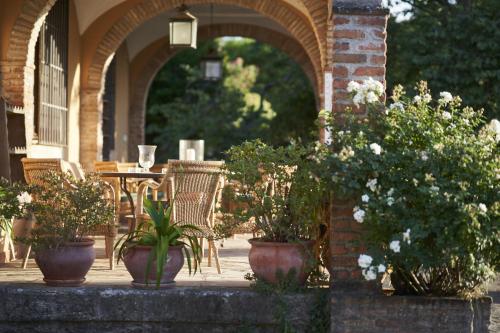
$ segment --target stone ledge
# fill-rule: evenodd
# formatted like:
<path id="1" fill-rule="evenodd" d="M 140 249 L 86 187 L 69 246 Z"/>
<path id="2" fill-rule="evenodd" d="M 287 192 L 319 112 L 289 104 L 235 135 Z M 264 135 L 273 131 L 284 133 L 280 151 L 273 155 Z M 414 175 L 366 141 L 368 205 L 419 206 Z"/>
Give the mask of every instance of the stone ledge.
<path id="1" fill-rule="evenodd" d="M 449 298 L 406 296 L 363 295 L 358 293 L 347 293 L 340 291 L 333 291 L 331 301 L 331 333 L 349 332 L 364 333 L 398 333 L 402 332 L 423 333 L 433 332 L 446 333 L 488 333 L 490 322 L 492 299 L 487 297 L 471 300 L 465 300 L 457 298 Z"/>
<path id="2" fill-rule="evenodd" d="M 177 332 L 275 332 L 278 326 L 275 313 L 279 310 L 279 300 L 274 296 L 262 295 L 248 288 L 213 288 L 181 287 L 165 290 L 141 290 L 128 287 L 88 286 L 77 288 L 57 288 L 36 284 L 2 284 L 0 288 L 0 298 L 2 302 L 0 309 L 0 332 L 7 332 L 121 332 L 143 332 L 149 328 L 154 332 L 160 331 Z M 307 332 L 310 322 L 310 314 L 318 297 L 314 293 L 285 295 L 286 309 L 286 321 L 294 326 L 298 332 Z M 330 292 L 325 288 L 324 293 Z"/>
<path id="3" fill-rule="evenodd" d="M 358 0 L 354 1 L 350 0 L 333 0 L 332 9 L 333 14 L 352 15 L 388 15 L 390 11 L 386 8 L 384 8 L 379 0 Z"/>

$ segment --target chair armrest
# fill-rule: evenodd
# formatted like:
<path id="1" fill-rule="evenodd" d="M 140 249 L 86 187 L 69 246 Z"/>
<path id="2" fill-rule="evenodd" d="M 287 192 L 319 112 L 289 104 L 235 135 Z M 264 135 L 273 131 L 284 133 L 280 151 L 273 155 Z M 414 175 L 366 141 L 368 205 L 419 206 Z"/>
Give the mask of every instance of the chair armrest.
<path id="1" fill-rule="evenodd" d="M 140 184 L 137 191 L 137 200 L 135 214 L 136 216 L 140 216 L 143 214 L 144 204 L 144 199 L 146 195 L 147 197 L 147 190 L 150 189 L 157 190 L 162 185 L 151 179 L 148 179 L 141 183 Z"/>

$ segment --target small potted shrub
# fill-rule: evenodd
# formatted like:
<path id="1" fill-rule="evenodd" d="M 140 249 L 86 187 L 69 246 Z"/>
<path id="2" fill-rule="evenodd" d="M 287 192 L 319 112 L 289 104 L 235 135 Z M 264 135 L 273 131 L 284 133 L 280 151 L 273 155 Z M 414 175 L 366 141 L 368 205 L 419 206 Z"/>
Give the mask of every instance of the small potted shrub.
<path id="1" fill-rule="evenodd" d="M 275 148 L 256 140 L 233 147 L 227 151 L 226 168 L 228 180 L 236 184 L 236 189 L 225 194 L 233 195 L 234 209 L 216 229 L 220 237 L 227 237 L 236 229 L 249 222 L 254 223 L 261 237 L 249 240 L 251 247 L 249 254 L 249 263 L 256 277 L 268 283 L 275 284 L 283 277 L 289 278 L 299 285 L 303 285 L 311 272 L 317 267 L 315 242 L 319 237 L 320 225 L 322 221 L 323 201 L 322 186 L 315 174 L 318 165 L 316 160 L 311 158 L 311 150 L 298 144 Z"/>
<path id="2" fill-rule="evenodd" d="M 32 200 L 31 196 L 28 192 L 28 186 L 20 183 L 11 183 L 7 180 L 2 178 L 0 180 L 0 231 L 5 234 L 5 241 L 10 242 L 14 239 L 27 236 L 30 228 L 29 223 L 30 219 L 24 218 L 29 215 L 29 207 Z"/>
<path id="3" fill-rule="evenodd" d="M 105 194 L 109 187 L 95 175 L 90 175 L 84 180 L 76 180 L 70 174 L 53 172 L 48 172 L 42 179 L 44 186 L 33 186 L 31 190 L 34 199 L 31 206 L 35 221 L 31 234 L 25 241 L 30 244 L 35 252 L 35 261 L 43 274 L 46 284 L 56 286 L 79 286 L 85 281 L 85 277 L 95 259 L 94 240 L 86 237 L 98 226 L 108 224 L 114 220 L 114 206 L 112 201 L 113 195 L 109 195 L 110 200 L 106 199 Z"/>
<path id="4" fill-rule="evenodd" d="M 353 212 L 353 218 L 364 226 L 367 253 L 360 255 L 358 263 L 366 280 L 375 280 L 378 273 L 389 272 L 396 294 L 408 294 L 469 297 L 480 294 L 486 282 L 495 277 L 500 264 L 500 186 L 498 175 L 500 168 L 499 134 L 498 120 L 486 125 L 481 112 L 462 106 L 460 98 L 447 92 L 441 92 L 438 99 L 433 99 L 425 81 L 416 86 L 417 94 L 410 98 L 399 86 L 392 95 L 392 104 L 386 107 L 378 101 L 384 89 L 371 79 L 362 84 L 351 82 L 348 89 L 352 92 L 355 102 L 368 105 L 368 118 L 363 120 L 348 113 L 342 123 L 327 119 L 335 139 L 329 148 L 335 153 L 324 154 L 324 179 L 329 179 L 337 197 L 354 198 L 356 202 Z"/>
<path id="5" fill-rule="evenodd" d="M 196 273 L 201 261 L 201 249 L 197 237 L 191 233 L 200 230 L 196 227 L 188 224 L 171 223 L 172 206 L 158 201 L 156 205 L 151 201 L 145 198 L 143 207 L 151 219 L 141 223 L 136 230 L 131 231 L 122 237 L 115 247 L 119 249 L 118 260 L 122 260 L 133 279 L 132 286 L 139 287 L 157 286 L 155 288 L 167 288 L 175 285 L 175 278 L 184 264 L 184 254 L 186 258 L 190 275 L 192 270 Z"/>

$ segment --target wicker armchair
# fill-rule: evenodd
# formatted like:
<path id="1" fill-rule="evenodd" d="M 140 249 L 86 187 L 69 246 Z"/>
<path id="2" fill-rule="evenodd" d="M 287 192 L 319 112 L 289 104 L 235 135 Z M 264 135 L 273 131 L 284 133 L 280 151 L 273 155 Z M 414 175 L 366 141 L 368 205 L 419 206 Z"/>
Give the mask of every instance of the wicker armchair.
<path id="1" fill-rule="evenodd" d="M 44 174 L 51 170 L 58 172 L 69 172 L 77 179 L 84 179 L 85 175 L 78 163 L 72 163 L 59 159 L 22 158 L 25 179 L 28 184 L 43 185 L 41 178 Z M 111 220 L 108 224 L 96 227 L 90 235 L 101 235 L 105 236 L 105 243 L 106 257 L 109 258 L 110 269 L 114 269 L 114 243 L 117 233 L 117 229 L 115 220 Z M 111 185 L 107 184 L 109 189 L 104 195 L 110 198 L 114 203 L 115 197 L 115 191 Z M 31 248 L 29 248 L 23 262 L 23 268 L 26 268 Z"/>
<path id="2" fill-rule="evenodd" d="M 138 198 L 136 208 L 136 215 L 139 219 L 148 217 L 144 215 L 143 206 L 143 200 L 147 193 L 148 188 L 154 190 L 167 189 L 165 194 L 169 201 L 173 199 L 173 210 L 172 217 L 174 222 L 196 225 L 201 231 L 193 234 L 200 238 L 202 248 L 204 238 L 208 239 L 208 265 L 210 268 L 213 254 L 219 275 L 221 272 L 217 248 L 214 241 L 215 208 L 222 181 L 222 170 L 223 162 L 193 161 L 188 161 L 168 160 L 168 171 L 161 184 L 159 184 L 151 180 L 146 181 L 140 184 L 138 192 Z"/>

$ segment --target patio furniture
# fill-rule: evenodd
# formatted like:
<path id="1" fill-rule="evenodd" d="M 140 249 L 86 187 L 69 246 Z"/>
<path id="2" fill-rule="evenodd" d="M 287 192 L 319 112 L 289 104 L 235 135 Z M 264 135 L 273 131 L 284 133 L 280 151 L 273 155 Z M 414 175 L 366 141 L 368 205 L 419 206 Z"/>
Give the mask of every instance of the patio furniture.
<path id="1" fill-rule="evenodd" d="M 168 171 L 161 184 L 151 181 L 146 181 L 139 185 L 136 213 L 138 219 L 144 219 L 149 218 L 144 214 L 143 207 L 143 201 L 147 193 L 148 188 L 159 190 L 166 187 L 166 196 L 169 201 L 173 202 L 173 222 L 183 224 L 192 224 L 199 228 L 201 232 L 194 232 L 195 236 L 201 238 L 201 244 L 203 249 L 203 240 L 205 237 L 208 241 L 208 266 L 211 267 L 212 253 L 214 257 L 218 273 L 221 274 L 218 252 L 214 239 L 215 235 L 213 229 L 215 222 L 215 210 L 218 196 L 223 181 L 222 172 L 223 162 L 215 161 L 190 161 L 168 160 Z"/>
<path id="2" fill-rule="evenodd" d="M 124 172 L 106 171 L 97 173 L 103 178 L 109 178 L 117 180 L 119 179 L 119 184 L 120 188 L 126 195 L 129 201 L 131 212 L 131 222 L 129 228 L 131 230 L 135 229 L 136 221 L 136 213 L 134 201 L 132 196 L 127 185 L 129 184 L 128 179 L 133 179 L 137 181 L 156 179 L 158 180 L 164 176 L 164 173 L 141 172 Z"/>
<path id="3" fill-rule="evenodd" d="M 48 171 L 64 172 L 69 172 L 77 179 L 84 179 L 85 173 L 78 163 L 67 162 L 61 159 L 26 158 L 22 159 L 25 180 L 29 184 L 44 186 L 43 181 L 40 180 Z M 91 234 L 95 236 L 100 235 L 105 237 L 105 249 L 106 257 L 109 258 L 110 270 L 114 269 L 114 243 L 117 233 L 117 228 L 113 219 L 107 225 L 97 226 Z M 112 195 L 113 203 L 115 199 L 115 192 L 112 186 L 108 183 L 106 183 L 109 189 L 107 192 L 102 194 L 108 196 Z M 22 264 L 22 268 L 26 268 L 28 259 L 31 251 L 31 247 L 29 247 Z"/>

